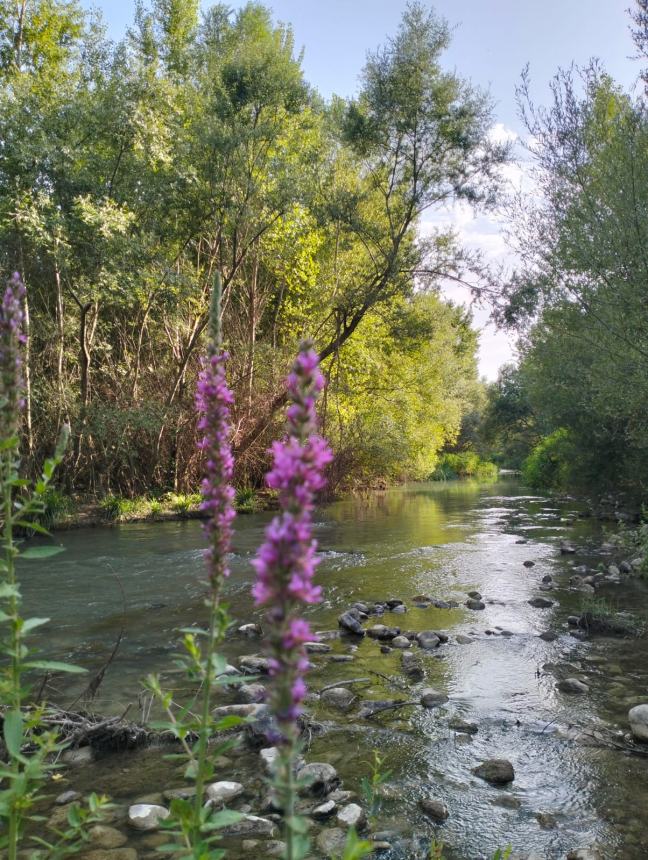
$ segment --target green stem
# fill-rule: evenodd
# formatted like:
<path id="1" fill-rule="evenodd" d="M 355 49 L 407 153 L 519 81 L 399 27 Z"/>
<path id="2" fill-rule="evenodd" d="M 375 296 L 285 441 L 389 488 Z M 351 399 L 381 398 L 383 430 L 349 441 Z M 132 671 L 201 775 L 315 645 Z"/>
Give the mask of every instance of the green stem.
<path id="1" fill-rule="evenodd" d="M 295 860 L 296 854 L 294 840 L 295 790 L 293 778 L 294 746 L 294 742 L 291 742 L 282 752 L 282 762 L 284 789 L 283 807 L 284 811 L 286 850 L 286 860 Z"/>
<path id="2" fill-rule="evenodd" d="M 19 711 L 22 703 L 21 664 L 21 641 L 18 597 L 15 591 L 16 584 L 15 565 L 15 548 L 13 538 L 13 488 L 11 483 L 14 449 L 5 450 L 2 460 L 2 481 L 4 525 L 3 542 L 6 582 L 10 588 L 8 603 L 8 614 L 10 618 L 10 649 L 11 657 L 9 701 L 11 709 Z M 9 815 L 8 838 L 8 860 L 16 860 L 20 827 L 20 814 L 13 803 Z M 12 784 L 17 784 L 21 766 L 19 760 L 11 758 L 10 769 L 13 775 Z"/>
<path id="3" fill-rule="evenodd" d="M 207 757 L 211 718 L 211 694 L 213 663 L 213 658 L 217 643 L 221 637 L 221 625 L 217 626 L 216 620 L 219 609 L 220 597 L 220 588 L 214 588 L 211 593 L 211 599 L 209 603 L 210 617 L 207 647 L 205 657 L 205 670 L 203 682 L 202 702 L 196 770 L 196 791 L 194 803 L 194 817 L 192 839 L 194 850 L 201 840 L 201 821 L 204 798 L 205 780 L 205 765 Z"/>

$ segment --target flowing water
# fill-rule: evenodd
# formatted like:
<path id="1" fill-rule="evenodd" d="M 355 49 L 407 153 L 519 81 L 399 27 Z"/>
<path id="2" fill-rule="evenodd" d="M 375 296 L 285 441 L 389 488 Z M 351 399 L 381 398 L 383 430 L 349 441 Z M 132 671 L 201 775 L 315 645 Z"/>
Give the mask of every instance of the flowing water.
<path id="1" fill-rule="evenodd" d="M 597 523 L 578 516 L 578 505 L 529 495 L 513 481 L 483 486 L 467 483 L 419 484 L 337 502 L 318 510 L 316 530 L 323 559 L 318 573 L 326 601 L 311 612 L 313 625 L 319 631 L 337 631 L 337 615 L 354 602 L 402 598 L 410 609 L 406 615 L 387 613 L 376 621 L 410 630 L 445 630 L 451 641 L 434 652 L 417 651 L 426 679 L 418 684 L 402 674 L 398 650 L 384 655 L 374 640 L 331 639 L 334 654 L 353 655 L 353 662 L 335 663 L 326 655 L 313 657 L 310 685 L 315 691 L 340 679 L 370 678 L 353 689 L 361 700 L 416 699 L 422 687 L 434 687 L 448 694 L 448 704 L 429 712 L 413 705 L 366 720 L 330 712 L 313 700 L 308 709 L 328 730 L 313 740 L 307 759 L 334 763 L 347 789 L 358 791 L 360 778 L 368 773 L 373 750 L 380 750 L 389 776 L 384 804 L 374 828 L 443 839 L 449 860 L 478 860 L 510 844 L 517 853 L 562 859 L 570 849 L 597 843 L 604 858 L 634 860 L 648 857 L 648 760 L 596 743 L 597 732 L 627 731 L 627 708 L 648 698 L 648 639 L 578 638 L 571 637 L 565 618 L 580 610 L 584 596 L 567 588 L 573 564 L 598 565 L 603 536 Z M 120 629 L 124 638 L 93 705 L 99 713 L 119 713 L 131 702 L 130 716 L 137 718 L 143 676 L 158 671 L 171 686 L 181 683 L 172 663 L 178 628 L 204 620 L 201 600 L 202 536 L 198 522 L 125 525 L 66 533 L 60 538 L 67 551 L 44 565 L 23 564 L 26 610 L 51 617 L 45 640 L 48 656 L 72 660 L 96 671 L 111 651 Z M 154 749 L 109 756 L 69 775 L 70 786 L 108 792 L 120 805 L 182 783 L 178 770 Z M 251 558 L 271 514 L 239 516 L 227 598 L 238 622 L 260 620 L 250 601 Z M 634 580 L 601 590 L 611 604 L 647 617 L 648 588 Z M 506 788 L 495 788 L 473 776 L 471 769 L 487 758 L 507 758 L 514 764 L 516 780 Z M 437 827 L 420 815 L 418 800 L 432 796 L 445 801 L 450 813 L 446 824 Z M 238 756 L 235 769 L 220 778 L 240 776 L 245 785 L 259 778 L 255 753 Z M 534 609 L 528 604 L 546 573 L 555 577 L 551 609 Z M 591 686 L 587 695 L 569 696 L 556 691 L 556 678 L 577 676 Z M 415 608 L 410 599 L 419 594 L 462 603 L 455 609 Z M 480 728 L 475 736 L 456 735 L 447 724 L 455 716 L 475 721 Z M 229 659 L 255 650 L 256 643 L 233 637 L 224 648 Z M 470 590 L 481 592 L 487 609 L 475 613 L 462 606 Z M 558 543 L 567 538 L 581 547 L 577 556 L 560 556 Z M 136 844 L 142 858 L 155 856 L 152 842 L 142 838 Z M 552 643 L 538 638 L 547 629 L 560 634 Z M 67 687 L 60 701 L 69 702 L 78 692 Z M 457 636 L 473 638 L 470 644 L 457 644 Z"/>

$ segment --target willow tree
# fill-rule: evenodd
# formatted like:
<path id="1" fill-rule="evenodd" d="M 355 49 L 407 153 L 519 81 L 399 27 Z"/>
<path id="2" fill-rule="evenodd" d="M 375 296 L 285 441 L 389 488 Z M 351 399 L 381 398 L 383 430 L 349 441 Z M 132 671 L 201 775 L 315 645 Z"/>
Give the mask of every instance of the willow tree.
<path id="1" fill-rule="evenodd" d="M 442 55 L 450 40 L 449 25 L 418 3 L 409 4 L 397 33 L 385 46 L 367 58 L 360 95 L 339 112 L 341 137 L 347 149 L 343 157 L 354 166 L 351 183 L 338 158 L 323 182 L 323 215 L 339 234 L 338 246 L 353 251 L 353 263 L 344 260 L 337 267 L 339 276 L 333 305 L 328 312 L 324 339 L 320 333 L 320 359 L 325 362 L 345 345 L 371 310 L 398 296 L 410 296 L 417 278 L 421 286 L 458 275 L 466 258 L 450 229 L 439 231 L 427 242 L 416 236 L 421 216 L 461 199 L 486 207 L 494 202 L 499 183 L 499 167 L 506 157 L 506 148 L 491 141 L 488 133 L 493 121 L 491 102 L 487 95 L 454 73 L 442 70 Z M 237 444 L 241 454 L 264 432 L 273 414 L 285 401 L 285 392 L 278 393 L 268 411 Z"/>

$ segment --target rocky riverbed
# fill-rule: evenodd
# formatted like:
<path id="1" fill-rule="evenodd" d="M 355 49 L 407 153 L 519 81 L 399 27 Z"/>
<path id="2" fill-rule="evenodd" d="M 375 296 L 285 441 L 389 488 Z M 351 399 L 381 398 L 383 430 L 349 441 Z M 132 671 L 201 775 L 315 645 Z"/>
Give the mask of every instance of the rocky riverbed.
<path id="1" fill-rule="evenodd" d="M 425 858 L 431 839 L 444 841 L 448 860 L 490 858 L 497 847 L 512 846 L 515 858 L 645 858 L 648 825 L 642 812 L 648 802 L 648 745 L 644 738 L 648 700 L 648 645 L 641 625 L 648 605 L 647 589 L 633 574 L 633 559 L 624 559 L 594 523 L 581 519 L 575 502 L 556 503 L 522 494 L 515 486 L 441 488 L 420 486 L 338 504 L 323 510 L 318 529 L 324 555 L 321 576 L 327 598 L 311 619 L 321 639 L 309 649 L 312 664 L 304 754 L 305 773 L 315 777 L 299 803 L 309 820 L 314 857 L 334 857 L 351 823 L 375 841 L 376 852 L 387 858 Z M 241 750 L 220 765 L 213 800 L 245 813 L 245 824 L 227 839 L 230 857 L 271 857 L 280 851 L 277 817 L 265 779 L 273 757 L 263 739 L 265 679 L 260 624 L 247 598 L 249 554 L 261 531 L 264 517 L 246 520 L 247 533 L 238 543 L 230 598 L 239 622 L 225 648 L 235 669 L 259 672 L 257 681 L 238 685 L 235 674 L 220 707 L 237 708 L 253 721 L 241 734 Z M 107 754 L 84 747 L 68 754 L 63 779 L 51 787 L 47 810 L 54 823 L 65 815 L 69 792 L 103 791 L 116 801 L 109 820 L 94 835 L 87 856 L 91 860 L 153 860 L 164 837 L 157 828 L 174 792 L 189 791 L 180 767 L 165 760 L 159 748 Z M 173 681 L 160 640 L 188 612 L 195 612 L 193 579 L 182 573 L 188 592 L 184 605 L 160 606 L 147 624 L 148 650 L 135 629 L 119 659 L 130 663 L 120 679 L 118 661 L 96 707 L 136 699 L 134 676 L 153 665 Z M 375 750 L 380 751 L 387 777 L 379 809 L 372 808 L 361 788 Z M 144 541 L 149 554 L 177 543 L 200 545 L 199 530 L 187 530 Z M 140 570 L 150 562 L 140 546 L 134 566 Z M 71 545 L 71 563 L 86 566 L 81 554 Z M 187 564 L 196 574 L 198 549 Z"/>

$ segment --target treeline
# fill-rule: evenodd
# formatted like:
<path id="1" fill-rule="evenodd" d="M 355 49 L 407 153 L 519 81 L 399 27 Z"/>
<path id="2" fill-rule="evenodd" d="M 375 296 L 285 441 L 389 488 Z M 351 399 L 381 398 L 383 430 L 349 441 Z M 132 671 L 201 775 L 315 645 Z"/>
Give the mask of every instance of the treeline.
<path id="1" fill-rule="evenodd" d="M 558 73 L 552 84 L 552 103 L 544 109 L 533 106 L 525 79 L 519 91 L 520 104 L 532 142 L 533 190 L 514 208 L 514 238 L 521 263 L 500 300 L 499 319 L 521 332 L 519 367 L 506 367 L 491 392 L 483 429 L 505 462 L 524 467 L 525 478 L 535 487 L 623 492 L 635 503 L 648 502 L 648 94 L 648 71 L 637 96 L 622 90 L 596 62 L 587 68 Z M 635 43 L 644 59 L 648 54 L 648 1 L 639 0 L 633 16 Z"/>
<path id="2" fill-rule="evenodd" d="M 440 298 L 439 283 L 479 267 L 448 228 L 422 238 L 417 229 L 423 214 L 460 198 L 484 207 L 494 203 L 505 149 L 490 140 L 491 108 L 488 96 L 440 65 L 450 35 L 447 25 L 415 2 L 408 7 L 397 34 L 367 59 L 358 98 L 325 102 L 305 80 L 289 27 L 274 24 L 269 10 L 252 2 L 236 13 L 218 4 L 199 14 L 199 0 L 159 0 L 138 4 L 133 24 L 121 43 L 107 41 L 101 22 L 72 0 L 0 1 L 0 256 L 4 272 L 19 271 L 27 286 L 29 321 L 24 462 L 37 464 L 51 449 L 63 421 L 72 424 L 72 445 L 60 472 L 67 492 L 135 494 L 157 488 L 192 489 L 198 477 L 193 397 L 214 277 L 220 272 L 223 284 L 223 326 L 236 405 L 234 420 L 239 485 L 255 485 L 264 473 L 268 442 L 280 433 L 286 369 L 302 337 L 314 339 L 328 381 L 321 418 L 336 455 L 331 484 L 383 477 L 426 477 L 434 468 L 437 451 L 454 439 L 479 393 L 476 366 L 476 336 L 467 313 Z"/>

